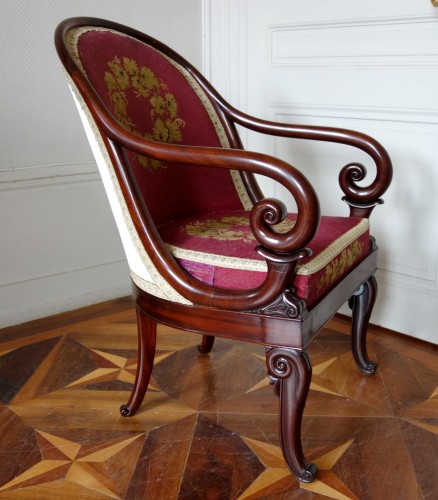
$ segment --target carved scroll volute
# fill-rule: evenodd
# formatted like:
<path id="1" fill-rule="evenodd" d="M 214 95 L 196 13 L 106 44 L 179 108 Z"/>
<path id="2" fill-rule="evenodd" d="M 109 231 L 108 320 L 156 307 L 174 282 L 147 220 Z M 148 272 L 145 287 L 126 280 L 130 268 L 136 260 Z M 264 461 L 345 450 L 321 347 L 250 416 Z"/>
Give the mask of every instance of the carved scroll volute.
<path id="1" fill-rule="evenodd" d="M 277 347 L 266 349 L 266 362 L 269 376 L 273 382 L 288 379 L 292 376 L 296 383 L 295 388 L 296 393 L 290 395 L 292 399 L 304 404 L 307 395 L 308 385 L 310 382 L 312 369 L 310 360 L 308 354 L 304 351 Z"/>
<path id="2" fill-rule="evenodd" d="M 268 371 L 269 375 L 275 380 L 282 379 L 286 378 L 290 376 L 292 372 L 292 367 L 289 359 L 290 357 L 290 352 L 282 349 L 268 348 L 266 350 L 266 359 Z"/>
<path id="3" fill-rule="evenodd" d="M 293 226 L 287 230 L 280 232 L 275 230 L 274 226 L 282 222 L 286 217 L 287 213 L 287 209 L 283 202 L 277 199 L 271 198 L 266 198 L 256 203 L 251 210 L 250 221 L 251 229 L 258 242 L 265 248 L 273 252 L 289 254 L 303 249 L 312 239 L 315 234 L 319 224 L 320 213 L 319 212 L 319 203 L 315 193 L 311 190 L 307 193 L 298 191 L 294 193 L 298 208 L 298 217 Z"/>
<path id="4" fill-rule="evenodd" d="M 356 146 L 369 154 L 373 159 L 376 165 L 376 176 L 373 182 L 367 186 L 359 186 L 359 182 L 363 181 L 366 177 L 367 173 L 365 166 L 359 163 L 350 163 L 344 166 L 339 175 L 339 183 L 342 190 L 345 194 L 344 200 L 350 207 L 350 216 L 357 217 L 369 217 L 374 207 L 383 202 L 380 197 L 384 194 L 391 182 L 392 178 L 392 164 L 389 156 L 385 149 L 375 140 L 365 135 L 358 133 L 355 138 Z"/>

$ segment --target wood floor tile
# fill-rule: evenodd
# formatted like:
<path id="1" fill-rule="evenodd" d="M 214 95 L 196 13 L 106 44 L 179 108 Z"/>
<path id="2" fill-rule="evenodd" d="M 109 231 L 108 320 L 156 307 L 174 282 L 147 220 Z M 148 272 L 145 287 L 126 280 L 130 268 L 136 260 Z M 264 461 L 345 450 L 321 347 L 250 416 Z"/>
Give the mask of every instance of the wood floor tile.
<path id="1" fill-rule="evenodd" d="M 127 492 L 126 498 L 138 499 L 161 498 L 178 498 L 181 484 L 184 473 L 196 423 L 197 416 L 193 414 L 155 429 L 149 432 L 134 470 L 129 490 Z"/>
<path id="2" fill-rule="evenodd" d="M 0 487 L 5 484 L 10 482 L 16 477 L 24 473 L 40 461 L 41 456 L 33 426 L 29 425 L 7 407 L 0 407 L 0 476 Z"/>
<path id="3" fill-rule="evenodd" d="M 379 372 L 371 377 L 365 376 L 359 372 L 354 363 L 350 352 L 339 354 L 335 352 L 327 356 L 315 356 L 314 369 L 310 394 L 308 400 L 307 409 L 310 414 L 317 415 L 378 416 L 393 415 L 393 409 L 383 380 Z"/>
<path id="4" fill-rule="evenodd" d="M 438 417 L 430 419 L 403 419 L 399 420 L 399 424 L 406 447 L 412 459 L 412 465 L 416 475 L 416 479 L 420 489 L 425 494 L 425 498 L 438 498 L 438 483 L 437 478 L 438 456 Z"/>
<path id="5" fill-rule="evenodd" d="M 0 401 L 6 404 L 11 402 L 33 374 L 37 368 L 45 359 L 53 348 L 57 341 L 56 338 L 38 342 L 11 350 L 6 350 L 0 357 L 0 369 L 1 377 L 0 381 L 1 385 Z M 21 362 L 28 359 L 26 363 Z"/>
<path id="6" fill-rule="evenodd" d="M 438 399 L 436 391 L 438 386 L 438 362 L 433 367 L 408 353 L 380 348 L 377 352 L 377 357 L 380 367 L 380 372 L 384 380 L 387 387 L 387 391 L 392 403 L 395 413 L 400 416 L 423 417 L 433 417 L 438 415 Z"/>
<path id="7" fill-rule="evenodd" d="M 0 499 L 188 499 L 320 499 L 403 500 L 438 498 L 438 348 L 377 329 L 369 332 L 369 355 L 380 365 L 374 376 L 363 376 L 355 366 L 350 352 L 348 323 L 344 317 L 336 317 L 308 348 L 313 367 L 313 377 L 303 421 L 303 445 L 307 457 L 320 466 L 315 481 L 307 486 L 292 479 L 283 459 L 278 436 L 278 401 L 267 378 L 263 347 L 218 338 L 211 355 L 199 356 L 197 349 L 201 337 L 160 326 L 156 358 L 150 386 L 143 405 L 134 417 L 121 418 L 118 407 L 129 398 L 137 362 L 136 315 L 129 299 L 123 299 L 0 331 Z"/>
<path id="8" fill-rule="evenodd" d="M 212 498 L 235 498 L 245 491 L 264 470 L 264 466 L 256 455 L 240 436 L 215 422 L 204 415 L 200 415 L 197 420 L 190 450 L 187 460 L 186 471 L 181 486 L 179 498 L 202 499 L 208 495 Z"/>

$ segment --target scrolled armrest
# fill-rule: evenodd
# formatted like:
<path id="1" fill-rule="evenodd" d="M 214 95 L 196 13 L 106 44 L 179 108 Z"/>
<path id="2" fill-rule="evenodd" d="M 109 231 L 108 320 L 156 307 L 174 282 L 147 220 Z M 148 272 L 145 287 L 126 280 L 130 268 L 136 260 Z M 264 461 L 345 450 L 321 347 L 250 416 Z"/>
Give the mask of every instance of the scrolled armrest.
<path id="1" fill-rule="evenodd" d="M 287 214 L 287 207 L 279 200 L 271 198 L 265 198 L 254 205 L 251 211 L 250 223 L 252 232 L 259 243 L 271 252 L 289 254 L 303 249 L 309 242 L 308 228 L 315 227 L 313 217 L 319 217 L 319 211 L 316 213 L 304 210 L 301 213 L 296 223 L 292 228 L 287 231 L 281 232 L 275 230 L 275 226 L 283 221 Z"/>
<path id="2" fill-rule="evenodd" d="M 267 176 L 282 184 L 292 195 L 297 205 L 298 216 L 294 227 L 285 233 L 278 233 L 271 227 L 285 218 L 286 212 L 284 205 L 280 206 L 278 200 L 262 200 L 254 206 L 251 218 L 251 228 L 261 245 L 272 251 L 286 253 L 293 253 L 302 249 L 311 241 L 318 227 L 320 216 L 319 201 L 312 185 L 300 171 L 288 163 L 268 155 L 239 149 L 230 149 L 162 143 L 143 138 L 131 132 L 118 123 L 96 95 L 80 88 L 86 84 L 79 73 L 77 78 L 72 74 L 73 79 L 86 100 L 96 122 L 106 136 L 117 144 L 135 153 L 166 162 L 238 170 Z"/>
<path id="3" fill-rule="evenodd" d="M 162 143 L 142 138 L 125 129 L 112 117 L 97 96 L 81 86 L 87 83 L 73 74 L 72 78 L 88 107 L 106 145 L 111 158 L 132 219 L 144 247 L 149 249 L 154 266 L 172 287 L 188 300 L 198 305 L 236 310 L 251 310 L 265 306 L 279 297 L 289 286 L 298 261 L 308 253 L 305 247 L 312 239 L 319 224 L 319 202 L 312 186 L 303 174 L 289 164 L 270 156 L 238 149 L 195 147 Z M 268 270 L 264 282 L 253 289 L 239 290 L 218 288 L 199 281 L 184 270 L 174 259 L 162 240 L 149 214 L 143 210 L 141 201 L 133 181 L 124 167 L 122 148 L 163 161 L 209 167 L 239 170 L 268 176 L 284 185 L 295 199 L 298 209 L 297 219 L 293 227 L 284 233 L 278 233 L 273 226 L 285 218 L 286 210 L 281 202 L 274 200 L 263 200 L 256 204 L 250 217 L 251 226 L 259 243 L 258 251 L 266 260 Z"/>
<path id="4" fill-rule="evenodd" d="M 365 134 L 352 130 L 337 128 L 310 126 L 304 126 L 280 123 L 259 119 L 243 113 L 228 104 L 217 96 L 213 96 L 218 104 L 223 110 L 234 122 L 247 128 L 268 135 L 302 139 L 344 144 L 360 149 L 369 155 L 373 160 L 376 166 L 376 175 L 373 181 L 367 186 L 359 186 L 358 182 L 364 180 L 367 174 L 366 169 L 362 164 L 356 162 L 348 164 L 341 169 L 339 176 L 339 184 L 345 195 L 344 200 L 350 205 L 351 215 L 368 216 L 374 206 L 383 202 L 380 198 L 390 185 L 392 178 L 392 166 L 390 158 L 384 147 L 373 138 Z"/>

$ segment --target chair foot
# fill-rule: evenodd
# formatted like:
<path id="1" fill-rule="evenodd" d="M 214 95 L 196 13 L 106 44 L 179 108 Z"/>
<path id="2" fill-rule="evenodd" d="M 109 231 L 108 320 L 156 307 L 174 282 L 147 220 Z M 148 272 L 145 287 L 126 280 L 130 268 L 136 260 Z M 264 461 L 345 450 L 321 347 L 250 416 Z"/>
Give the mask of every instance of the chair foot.
<path id="1" fill-rule="evenodd" d="M 202 343 L 198 346 L 198 350 L 200 354 L 206 354 L 210 353 L 213 347 L 215 339 L 215 336 L 206 335 L 202 335 Z"/>
<path id="2" fill-rule="evenodd" d="M 314 463 L 310 463 L 307 469 L 303 469 L 301 477 L 298 476 L 294 474 L 295 478 L 301 482 L 306 483 L 310 483 L 313 481 L 316 474 L 318 470 L 317 465 Z"/>
<path id="3" fill-rule="evenodd" d="M 128 404 L 124 404 L 120 406 L 120 414 L 125 417 L 133 416 L 132 415 L 131 410 Z"/>
<path id="4" fill-rule="evenodd" d="M 377 283 L 375 277 L 371 276 L 351 298 L 350 303 L 352 310 L 351 339 L 352 354 L 357 365 L 364 374 L 373 374 L 377 368 L 377 364 L 369 359 L 367 352 L 366 343 L 367 330 L 371 314 L 377 295 Z"/>
<path id="5" fill-rule="evenodd" d="M 310 360 L 306 352 L 283 348 L 273 348 L 267 350 L 266 358 L 269 376 L 273 379 L 277 379 L 274 385 L 274 390 L 280 400 L 280 439 L 283 455 L 290 470 L 297 480 L 306 483 L 312 482 L 317 471 L 317 466 L 307 461 L 304 456 L 301 439 L 301 426 L 303 413 L 310 385 L 312 370 Z"/>
<path id="6" fill-rule="evenodd" d="M 147 316 L 137 307 L 138 348 L 138 363 L 136 377 L 129 401 L 120 407 L 120 412 L 122 416 L 126 417 L 134 415 L 142 403 L 147 390 L 153 366 L 156 344 L 156 322 Z"/>

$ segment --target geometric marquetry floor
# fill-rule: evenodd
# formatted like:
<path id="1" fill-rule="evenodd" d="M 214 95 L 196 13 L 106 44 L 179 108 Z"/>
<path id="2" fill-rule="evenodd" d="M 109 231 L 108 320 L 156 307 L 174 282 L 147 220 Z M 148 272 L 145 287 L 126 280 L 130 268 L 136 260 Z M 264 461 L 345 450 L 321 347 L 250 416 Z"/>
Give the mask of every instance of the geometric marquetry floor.
<path id="1" fill-rule="evenodd" d="M 347 322 L 341 318 L 334 319 L 309 349 L 313 367 L 313 377 L 303 424 L 303 444 L 307 458 L 319 464 L 317 479 L 309 485 L 298 484 L 290 475 L 281 456 L 277 433 L 278 401 L 267 382 L 263 347 L 218 339 L 211 355 L 199 356 L 196 347 L 200 336 L 159 327 L 157 354 L 151 384 L 143 405 L 134 417 L 124 418 L 119 415 L 119 404 L 126 402 L 132 385 L 136 364 L 136 315 L 129 299 L 121 300 L 10 328 L 0 330 L 0 499 L 240 499 L 253 498 L 276 499 L 438 499 L 438 347 L 382 331 L 369 331 L 368 352 L 380 367 L 374 376 L 364 376 L 356 369 L 350 354 Z"/>

